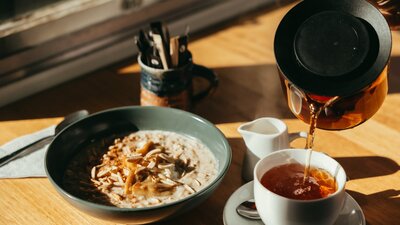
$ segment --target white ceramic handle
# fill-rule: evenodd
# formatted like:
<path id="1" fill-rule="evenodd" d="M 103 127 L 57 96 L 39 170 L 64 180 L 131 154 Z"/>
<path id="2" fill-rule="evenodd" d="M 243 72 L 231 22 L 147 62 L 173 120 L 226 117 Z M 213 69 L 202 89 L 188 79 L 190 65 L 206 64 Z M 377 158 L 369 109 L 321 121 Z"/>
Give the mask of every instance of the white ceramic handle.
<path id="1" fill-rule="evenodd" d="M 289 134 L 289 142 L 291 142 L 296 139 L 299 138 L 304 138 L 306 139 L 308 135 L 307 132 L 301 131 L 302 132 L 290 133 Z"/>

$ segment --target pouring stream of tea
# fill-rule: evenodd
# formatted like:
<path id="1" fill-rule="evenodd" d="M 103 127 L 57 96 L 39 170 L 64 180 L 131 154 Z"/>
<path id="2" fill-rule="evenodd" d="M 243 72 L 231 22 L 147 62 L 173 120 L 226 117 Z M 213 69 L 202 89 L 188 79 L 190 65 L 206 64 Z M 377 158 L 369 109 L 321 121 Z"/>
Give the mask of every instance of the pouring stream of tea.
<path id="1" fill-rule="evenodd" d="M 339 99 L 339 96 L 336 96 L 329 99 L 329 100 L 324 103 L 320 103 L 311 99 L 309 96 L 307 99 L 308 104 L 309 102 L 310 116 L 310 126 L 308 135 L 306 141 L 306 145 L 305 147 L 308 151 L 305 168 L 304 174 L 304 178 L 303 182 L 305 182 L 308 177 L 309 173 L 312 150 L 314 142 L 315 134 L 315 130 L 317 126 L 318 117 L 320 114 L 322 110 L 324 110 L 332 104 Z"/>

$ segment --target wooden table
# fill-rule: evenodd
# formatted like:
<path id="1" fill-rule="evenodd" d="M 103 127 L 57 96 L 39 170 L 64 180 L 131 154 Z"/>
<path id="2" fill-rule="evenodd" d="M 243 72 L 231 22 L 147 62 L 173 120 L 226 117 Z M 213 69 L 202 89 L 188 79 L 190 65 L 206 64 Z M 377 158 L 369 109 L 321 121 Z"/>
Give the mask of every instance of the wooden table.
<path id="1" fill-rule="evenodd" d="M 222 214 L 225 203 L 231 194 L 244 183 L 240 176 L 241 166 L 245 145 L 236 130 L 239 124 L 263 116 L 281 117 L 288 125 L 290 131 L 307 130 L 307 125 L 293 117 L 284 100 L 276 71 L 273 49 L 273 39 L 276 28 L 282 17 L 292 5 L 280 8 L 276 7 L 260 10 L 230 23 L 211 30 L 207 34 L 192 41 L 189 47 L 193 53 L 195 62 L 213 68 L 220 76 L 220 86 L 214 95 L 196 106 L 195 112 L 216 124 L 225 134 L 232 148 L 233 160 L 227 175 L 212 197 L 192 211 L 164 224 L 222 224 Z M 324 151 L 334 157 L 342 164 L 351 180 L 346 184 L 347 192 L 354 197 L 361 206 L 370 225 L 394 225 L 400 223 L 400 90 L 400 33 L 393 33 L 394 44 L 390 79 L 390 90 L 384 104 L 376 115 L 365 123 L 353 129 L 339 132 L 317 131 L 315 149 Z M 21 135 L 36 131 L 59 122 L 63 116 L 73 111 L 84 108 L 92 112 L 114 107 L 139 104 L 139 70 L 133 59 L 101 70 L 59 86 L 0 109 L 0 145 Z M 46 178 L 29 178 L 25 179 L 0 179 L 0 224 L 110 224 L 86 215 L 71 206 L 59 196 Z M 304 140 L 298 140 L 292 144 L 296 147 L 304 147 Z"/>

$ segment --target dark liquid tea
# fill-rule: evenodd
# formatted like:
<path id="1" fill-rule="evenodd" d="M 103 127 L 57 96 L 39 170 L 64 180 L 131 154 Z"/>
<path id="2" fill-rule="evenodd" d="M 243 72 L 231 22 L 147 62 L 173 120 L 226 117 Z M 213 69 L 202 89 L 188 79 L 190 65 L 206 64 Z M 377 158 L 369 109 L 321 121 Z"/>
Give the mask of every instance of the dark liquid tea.
<path id="1" fill-rule="evenodd" d="M 375 114 L 382 104 L 388 91 L 387 82 L 387 66 L 374 82 L 363 90 L 350 96 L 338 96 L 341 98 L 336 100 L 328 107 L 321 109 L 318 118 L 317 128 L 329 130 L 340 130 L 352 128 L 364 122 Z M 318 107 L 321 107 L 336 96 L 322 96 L 306 93 L 302 96 L 300 102 L 292 102 L 291 95 L 291 88 L 292 84 L 280 73 L 281 82 L 283 86 L 284 93 L 289 104 L 288 104 L 295 116 L 301 120 L 307 123 L 311 122 L 313 115 L 309 104 L 313 104 Z M 293 108 L 294 104 L 298 109 Z"/>
<path id="2" fill-rule="evenodd" d="M 261 180 L 261 184 L 269 190 L 277 194 L 287 198 L 301 200 L 309 200 L 323 198 L 333 194 L 337 189 L 337 185 L 334 177 L 324 170 L 318 168 L 312 167 L 309 168 L 309 176 L 305 178 L 304 174 L 305 166 L 297 163 L 292 163 L 290 164 L 286 164 L 272 168 L 264 174 Z"/>
<path id="3" fill-rule="evenodd" d="M 319 116 L 322 110 L 325 110 L 338 100 L 340 100 L 340 97 L 338 96 L 327 99 L 325 101 L 321 102 L 315 100 L 308 96 L 307 99 L 308 106 L 310 111 L 310 120 L 309 124 L 310 124 L 308 135 L 306 140 L 306 144 L 305 149 L 309 149 L 312 150 L 314 144 L 315 132 L 316 127 L 317 129 L 317 124 Z M 304 172 L 304 182 L 306 182 L 306 179 L 309 175 L 310 165 L 309 163 L 311 159 L 311 152 L 308 152 Z"/>

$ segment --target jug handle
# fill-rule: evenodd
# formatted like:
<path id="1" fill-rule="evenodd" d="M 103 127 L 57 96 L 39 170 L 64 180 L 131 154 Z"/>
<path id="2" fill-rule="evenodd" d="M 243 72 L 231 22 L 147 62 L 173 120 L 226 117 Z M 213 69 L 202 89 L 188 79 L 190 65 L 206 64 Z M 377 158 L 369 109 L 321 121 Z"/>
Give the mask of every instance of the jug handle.
<path id="1" fill-rule="evenodd" d="M 296 139 L 299 138 L 303 138 L 307 139 L 308 134 L 306 133 L 308 132 L 300 131 L 302 132 L 289 133 L 289 142 L 291 142 Z"/>

